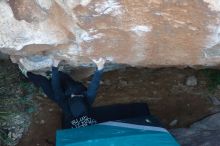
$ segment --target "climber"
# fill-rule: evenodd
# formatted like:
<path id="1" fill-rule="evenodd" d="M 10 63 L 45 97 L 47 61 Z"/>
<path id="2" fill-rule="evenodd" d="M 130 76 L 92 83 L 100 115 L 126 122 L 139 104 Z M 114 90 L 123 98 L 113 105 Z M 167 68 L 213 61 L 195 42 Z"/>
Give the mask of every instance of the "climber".
<path id="1" fill-rule="evenodd" d="M 99 85 L 100 80 L 103 73 L 103 71 L 104 65 L 106 61 L 104 58 L 101 58 L 97 60 L 93 60 L 96 65 L 97 65 L 97 69 L 88 88 L 87 88 L 81 83 L 73 80 L 70 76 L 63 72 L 59 71 L 58 70 L 58 66 L 61 60 L 53 59 L 52 71 L 52 75 L 51 79 L 47 79 L 47 78 L 40 75 L 37 75 L 33 73 L 25 71 L 25 69 L 20 66 L 19 67 L 23 74 L 31 81 L 37 86 L 42 88 L 43 92 L 51 99 L 58 104 L 63 111 L 64 115 L 63 120 L 63 128 L 71 128 L 84 127 L 84 126 L 96 124 L 96 120 L 90 117 L 89 116 L 89 110 L 91 106 L 95 99 Z"/>
<path id="2" fill-rule="evenodd" d="M 96 60 L 92 61 L 97 65 L 97 69 L 93 76 L 92 80 L 90 84 L 87 89 L 82 83 L 73 80 L 70 76 L 65 73 L 58 70 L 58 66 L 61 60 L 53 59 L 52 70 L 52 75 L 51 79 L 47 79 L 46 77 L 29 72 L 28 72 L 20 65 L 19 67 L 23 74 L 31 81 L 37 86 L 42 88 L 44 93 L 51 99 L 60 106 L 63 111 L 62 128 L 66 129 L 67 128 L 78 128 L 105 122 L 108 121 L 113 121 L 122 119 L 126 119 L 138 116 L 149 115 L 149 111 L 146 103 L 139 103 L 125 104 L 106 106 L 102 107 L 92 108 L 92 105 L 95 99 L 103 71 L 106 60 L 103 58 Z"/>

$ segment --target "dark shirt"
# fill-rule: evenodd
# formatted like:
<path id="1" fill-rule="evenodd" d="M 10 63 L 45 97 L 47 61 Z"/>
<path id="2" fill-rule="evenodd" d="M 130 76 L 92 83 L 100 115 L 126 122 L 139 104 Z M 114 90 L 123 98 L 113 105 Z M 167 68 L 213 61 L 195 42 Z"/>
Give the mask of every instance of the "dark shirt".
<path id="1" fill-rule="evenodd" d="M 75 82 L 71 84 L 67 87 L 63 88 L 61 83 L 60 72 L 59 72 L 57 67 L 52 67 L 52 86 L 54 93 L 54 99 L 57 103 L 62 109 L 64 113 L 64 128 L 71 128 L 71 127 L 75 128 L 78 126 L 75 126 L 71 123 L 76 123 L 76 121 L 82 121 L 83 124 L 86 121 L 90 123 L 82 125 L 90 125 L 95 123 L 95 120 L 88 117 L 88 115 L 90 107 L 94 101 L 97 94 L 98 89 L 102 74 L 103 74 L 103 70 L 97 70 L 94 74 L 92 80 L 87 89 L 81 84 L 83 83 Z M 72 91 L 74 95 L 79 95 L 72 98 L 71 99 L 71 94 L 67 94 L 64 92 L 69 90 L 70 88 L 71 90 L 69 91 Z M 86 119 L 83 122 L 82 119 Z M 64 89 L 67 88 L 69 88 L 68 89 Z"/>

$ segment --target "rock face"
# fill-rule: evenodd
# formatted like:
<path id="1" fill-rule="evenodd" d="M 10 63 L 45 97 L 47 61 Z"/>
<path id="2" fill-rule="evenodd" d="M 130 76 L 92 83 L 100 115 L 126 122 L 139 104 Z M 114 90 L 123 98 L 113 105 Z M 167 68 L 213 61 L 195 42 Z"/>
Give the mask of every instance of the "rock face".
<path id="1" fill-rule="evenodd" d="M 35 64 L 31 69 L 40 69 L 50 65 L 51 61 L 48 61 L 48 56 L 51 55 L 65 59 L 69 64 L 77 66 L 83 64 L 87 65 L 91 62 L 89 58 L 107 57 L 111 62 L 119 64 L 126 64 L 134 66 L 146 66 L 150 67 L 165 66 L 216 66 L 220 60 L 220 0 L 120 0 L 25 0 L 0 0 L 0 48 L 1 52 L 11 55 L 16 59 L 14 55 L 22 57 L 24 66 L 27 64 Z M 44 63 L 36 64 L 36 56 Z M 47 61 L 44 61 L 45 57 Z"/>
<path id="2" fill-rule="evenodd" d="M 188 146 L 188 145 L 193 146 L 217 146 L 219 145 L 220 131 L 220 124 L 219 122 L 220 118 L 220 114 L 218 113 L 213 115 L 212 115 L 202 120 L 197 122 L 190 126 L 190 128 L 183 128 L 172 130 L 172 133 L 176 138 L 181 145 Z"/>

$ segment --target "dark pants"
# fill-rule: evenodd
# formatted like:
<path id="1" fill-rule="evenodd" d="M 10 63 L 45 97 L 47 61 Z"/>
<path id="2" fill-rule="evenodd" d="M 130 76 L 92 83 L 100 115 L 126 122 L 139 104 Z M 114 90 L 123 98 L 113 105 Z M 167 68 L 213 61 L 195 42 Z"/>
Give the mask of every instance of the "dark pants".
<path id="1" fill-rule="evenodd" d="M 99 123 L 109 121 L 113 121 L 123 119 L 134 118 L 134 117 L 150 115 L 150 113 L 147 104 L 143 103 L 135 103 L 131 104 L 122 104 L 107 106 L 92 108 L 90 108 L 89 114 L 92 118 L 96 119 Z M 57 103 L 59 102 L 55 100 L 54 95 L 53 88 L 52 90 L 51 80 L 47 79 L 47 78 L 40 75 L 37 75 L 30 72 L 28 72 L 27 75 L 30 81 L 32 81 L 36 86 L 41 87 L 44 93 L 51 99 Z M 60 72 L 60 74 L 61 84 L 64 85 L 64 86 L 73 84 L 75 82 L 71 77 L 66 74 L 62 72 Z"/>

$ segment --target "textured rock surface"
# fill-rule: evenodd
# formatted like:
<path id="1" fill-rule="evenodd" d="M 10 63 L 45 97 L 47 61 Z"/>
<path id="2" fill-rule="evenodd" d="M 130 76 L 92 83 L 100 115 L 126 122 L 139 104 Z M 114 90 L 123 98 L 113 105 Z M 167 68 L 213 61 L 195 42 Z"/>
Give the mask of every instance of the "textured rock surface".
<path id="1" fill-rule="evenodd" d="M 220 124 L 219 122 L 220 118 L 220 114 L 218 113 L 204 119 L 201 121 L 197 122 L 190 126 L 190 128 L 182 128 L 171 131 L 180 143 L 181 145 L 190 146 L 219 146 L 220 130 Z"/>
<path id="2" fill-rule="evenodd" d="M 32 55 L 36 55 L 44 56 L 42 60 L 50 54 L 67 60 L 69 65 L 78 65 L 83 64 L 88 65 L 90 61 L 89 57 L 95 58 L 104 56 L 114 63 L 125 64 L 137 66 L 216 66 L 220 60 L 220 39 L 219 35 L 220 31 L 220 0 L 123 0 L 28 0 L 0 0 L 0 50 L 6 54 L 22 56 L 23 57 L 28 56 L 29 59 L 25 59 L 27 64 L 31 61 L 36 65 L 31 68 L 39 69 L 49 65 L 51 61 L 40 63 L 33 62 Z"/>

